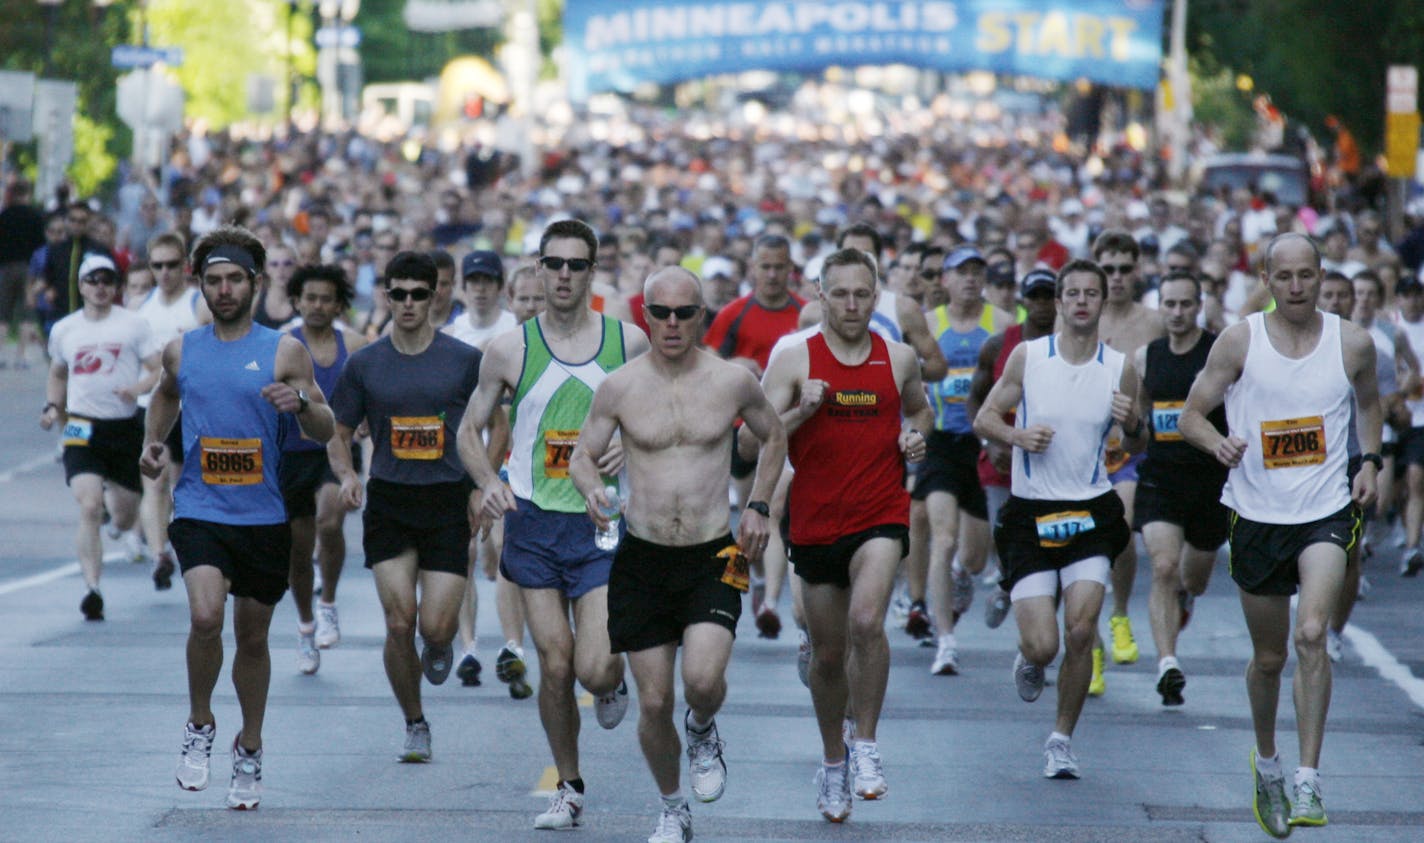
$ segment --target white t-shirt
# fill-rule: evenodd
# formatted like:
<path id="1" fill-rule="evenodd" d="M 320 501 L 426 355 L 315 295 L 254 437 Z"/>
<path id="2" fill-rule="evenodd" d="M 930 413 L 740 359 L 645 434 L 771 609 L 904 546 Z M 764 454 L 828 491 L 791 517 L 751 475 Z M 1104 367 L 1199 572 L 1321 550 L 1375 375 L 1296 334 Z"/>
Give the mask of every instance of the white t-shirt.
<path id="1" fill-rule="evenodd" d="M 494 323 L 487 327 L 477 327 L 472 324 L 470 311 L 465 313 L 440 330 L 471 346 L 482 349 L 491 338 L 519 326 L 513 314 L 506 310 L 502 310 Z"/>
<path id="2" fill-rule="evenodd" d="M 113 306 L 105 318 L 91 321 L 81 310 L 64 317 L 52 328 L 49 344 L 50 358 L 64 361 L 68 368 L 67 391 L 67 411 L 71 414 L 92 419 L 118 419 L 134 416 L 138 403 L 120 397 L 115 390 L 133 385 L 143 374 L 142 360 L 161 352 L 162 345 L 155 343 L 149 322 L 121 306 Z"/>
<path id="3" fill-rule="evenodd" d="M 198 326 L 198 303 L 202 295 L 197 289 L 185 288 L 173 303 L 164 303 L 161 291 L 155 288 L 134 311 L 148 322 L 152 333 L 152 339 L 160 353 L 168 343 L 186 331 Z M 147 409 L 152 396 L 152 391 L 139 398 L 138 405 Z"/>

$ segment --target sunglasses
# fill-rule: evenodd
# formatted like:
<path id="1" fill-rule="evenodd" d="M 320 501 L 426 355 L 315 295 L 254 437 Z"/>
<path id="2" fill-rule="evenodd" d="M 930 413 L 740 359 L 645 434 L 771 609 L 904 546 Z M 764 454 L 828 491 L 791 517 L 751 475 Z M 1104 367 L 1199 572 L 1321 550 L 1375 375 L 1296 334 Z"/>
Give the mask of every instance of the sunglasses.
<path id="1" fill-rule="evenodd" d="M 1110 276 L 1116 274 L 1125 275 L 1129 274 L 1135 269 L 1135 265 L 1119 265 L 1103 264 L 1101 267 L 1106 275 Z"/>
<path id="2" fill-rule="evenodd" d="M 930 269 L 925 269 L 918 273 L 920 278 L 927 280 L 934 280 L 939 278 L 941 274 L 940 270 Z"/>
<path id="3" fill-rule="evenodd" d="M 100 286 L 109 286 L 116 287 L 120 286 L 120 281 L 117 276 L 108 274 L 102 275 L 90 275 L 81 280 L 85 283 Z"/>
<path id="4" fill-rule="evenodd" d="M 553 272 L 559 272 L 567 265 L 571 272 L 583 272 L 589 270 L 594 264 L 593 260 L 580 258 L 567 259 L 554 256 L 544 256 L 539 259 L 540 265 Z"/>
<path id="5" fill-rule="evenodd" d="M 416 302 L 422 302 L 430 299 L 433 295 L 433 290 L 427 287 L 418 287 L 413 289 L 401 288 L 392 288 L 387 290 L 387 296 L 391 301 L 399 303 L 403 302 L 409 299 Z"/>
<path id="6" fill-rule="evenodd" d="M 645 304 L 648 314 L 656 320 L 665 320 L 674 314 L 680 322 L 687 321 L 695 317 L 702 309 L 700 305 L 687 305 L 674 307 L 652 304 Z"/>
<path id="7" fill-rule="evenodd" d="M 154 270 L 161 271 L 180 268 L 183 264 L 181 260 L 175 260 L 164 262 L 155 261 L 150 263 L 150 267 Z"/>

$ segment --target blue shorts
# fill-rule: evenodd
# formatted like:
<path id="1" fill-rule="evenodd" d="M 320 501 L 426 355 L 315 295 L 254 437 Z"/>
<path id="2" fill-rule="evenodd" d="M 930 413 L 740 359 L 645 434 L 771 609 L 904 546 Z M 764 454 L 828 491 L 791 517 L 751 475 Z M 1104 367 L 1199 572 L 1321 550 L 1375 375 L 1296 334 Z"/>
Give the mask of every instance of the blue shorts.
<path id="1" fill-rule="evenodd" d="M 1109 481 L 1115 486 L 1120 483 L 1127 482 L 1137 483 L 1138 479 L 1138 467 L 1146 457 L 1145 450 L 1131 456 L 1117 471 L 1109 473 Z"/>
<path id="2" fill-rule="evenodd" d="M 594 524 L 586 513 L 569 513 L 545 511 L 526 499 L 517 498 L 517 511 L 505 514 L 503 547 L 500 569 L 504 577 L 524 589 L 557 589 L 570 599 L 576 599 L 599 587 L 607 585 L 615 551 L 601 551 L 594 544 Z"/>

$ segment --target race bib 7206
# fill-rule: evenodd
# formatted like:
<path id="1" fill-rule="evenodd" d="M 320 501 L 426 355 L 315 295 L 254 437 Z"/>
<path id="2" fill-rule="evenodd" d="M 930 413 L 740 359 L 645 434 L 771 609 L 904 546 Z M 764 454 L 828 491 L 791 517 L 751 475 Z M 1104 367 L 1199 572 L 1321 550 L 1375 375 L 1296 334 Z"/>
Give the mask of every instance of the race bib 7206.
<path id="1" fill-rule="evenodd" d="M 1261 422 L 1261 443 L 1265 469 L 1276 469 L 1324 463 L 1326 456 L 1326 445 L 1322 416 L 1314 416 L 1294 419 Z"/>

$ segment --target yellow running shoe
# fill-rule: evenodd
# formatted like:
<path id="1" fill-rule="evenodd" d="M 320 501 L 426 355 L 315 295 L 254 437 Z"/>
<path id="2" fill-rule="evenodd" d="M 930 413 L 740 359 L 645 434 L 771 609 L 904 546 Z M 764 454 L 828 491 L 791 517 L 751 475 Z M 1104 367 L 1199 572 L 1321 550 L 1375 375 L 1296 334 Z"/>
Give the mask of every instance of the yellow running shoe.
<path id="1" fill-rule="evenodd" d="M 1092 651 L 1092 676 L 1088 690 L 1089 695 L 1097 697 L 1104 695 L 1106 688 L 1104 674 L 1104 650 L 1100 647 L 1094 647 Z"/>
<path id="2" fill-rule="evenodd" d="M 1118 664 L 1133 664 L 1139 659 L 1139 648 L 1135 641 L 1132 630 L 1130 620 L 1127 615 L 1112 615 L 1110 619 L 1110 627 L 1113 641 L 1112 648 L 1114 662 Z"/>

